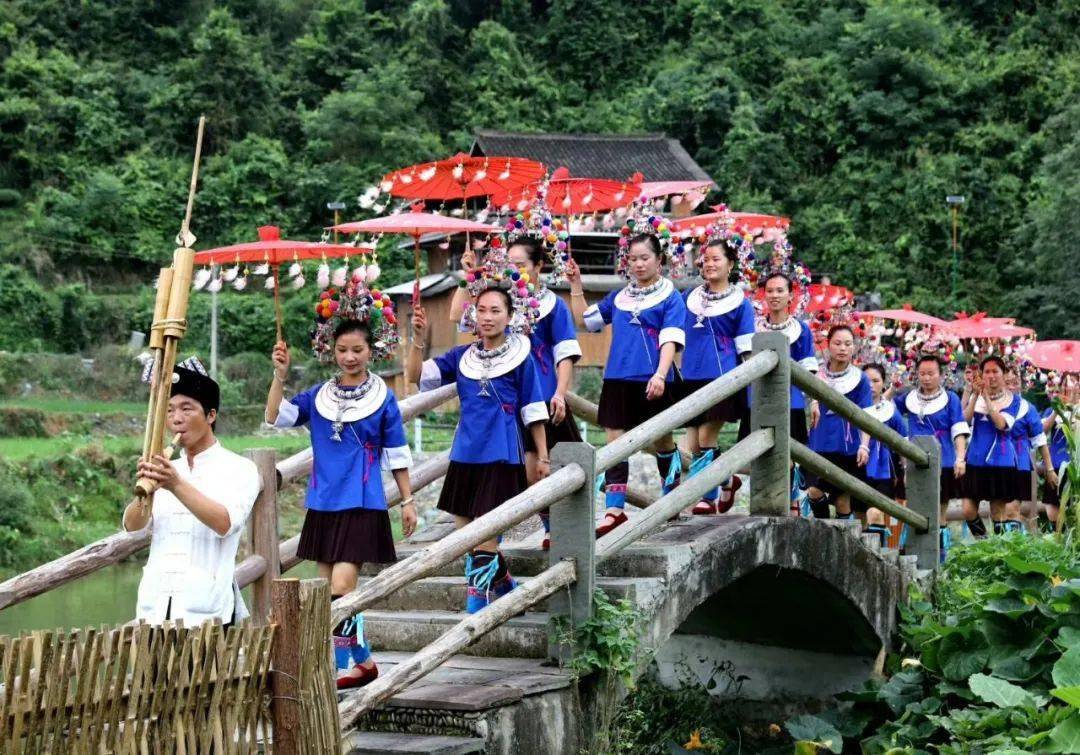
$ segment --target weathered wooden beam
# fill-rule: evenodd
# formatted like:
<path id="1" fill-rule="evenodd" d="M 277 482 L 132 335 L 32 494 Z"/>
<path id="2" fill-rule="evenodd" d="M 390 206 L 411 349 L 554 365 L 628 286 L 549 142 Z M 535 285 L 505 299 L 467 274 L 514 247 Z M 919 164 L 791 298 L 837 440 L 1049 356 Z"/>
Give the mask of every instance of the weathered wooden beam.
<path id="1" fill-rule="evenodd" d="M 403 422 L 407 422 L 419 415 L 436 408 L 456 396 L 456 384 L 450 384 L 434 390 L 413 395 L 401 400 L 399 406 Z M 277 463 L 277 469 L 282 485 L 310 473 L 312 462 L 312 451 L 309 447 Z"/>
<path id="2" fill-rule="evenodd" d="M 620 462 L 629 458 L 632 454 L 649 446 L 659 437 L 681 426 L 710 407 L 731 396 L 774 368 L 779 360 L 774 351 L 764 351 L 751 357 L 747 361 L 640 425 L 628 431 L 616 440 L 598 449 L 596 460 L 598 473 L 605 471 Z"/>
<path id="3" fill-rule="evenodd" d="M 589 482 L 594 478 L 596 449 L 586 442 L 558 443 L 552 450 L 551 455 L 555 471 L 574 463 L 584 471 L 586 482 L 575 491 L 553 504 L 550 509 L 551 541 L 549 563 L 571 560 L 577 565 L 578 578 L 568 590 L 553 597 L 549 607 L 549 615 L 565 617 L 569 626 L 576 629 L 591 618 L 595 572 L 595 486 Z M 554 636 L 549 639 L 549 656 L 554 657 L 569 656 L 569 649 Z"/>
<path id="4" fill-rule="evenodd" d="M 601 538 L 597 544 L 596 563 L 601 562 L 617 554 L 630 545 L 664 526 L 671 517 L 701 499 L 704 494 L 741 468 L 772 448 L 774 435 L 772 428 L 763 428 L 752 432 L 725 452 L 704 470 L 682 481 L 678 487 L 641 512 L 637 517 Z"/>
<path id="5" fill-rule="evenodd" d="M 427 575 L 464 554 L 481 543 L 500 535 L 510 528 L 568 495 L 584 484 L 593 484 L 578 465 L 569 465 L 555 472 L 481 517 L 424 549 L 380 572 L 378 579 L 369 580 L 357 590 L 338 599 L 332 606 L 331 623 L 334 627 L 341 621 L 356 614 L 408 584 Z"/>
<path id="6" fill-rule="evenodd" d="M 264 566 L 252 583 L 252 595 L 251 618 L 257 625 L 268 623 L 271 607 L 272 582 L 280 576 L 279 537 L 276 474 L 276 450 L 268 448 L 245 450 L 245 455 L 255 463 L 262 483 L 261 490 L 254 503 L 250 517 L 250 538 L 252 554 L 263 558 Z"/>
<path id="7" fill-rule="evenodd" d="M 136 532 L 122 532 L 111 535 L 0 583 L 0 610 L 61 586 L 106 567 L 117 563 L 149 546 L 151 534 L 150 526 Z"/>
<path id="8" fill-rule="evenodd" d="M 300 742 L 302 709 L 300 681 L 301 677 L 301 636 L 300 579 L 275 579 L 272 590 L 272 622 L 276 627 L 272 643 L 272 687 L 271 708 L 274 752 L 286 755 L 297 755 L 302 751 Z"/>
<path id="9" fill-rule="evenodd" d="M 243 589 L 254 582 L 266 573 L 267 567 L 267 561 L 262 555 L 253 553 L 236 565 L 234 573 L 234 579 L 239 587 Z"/>
<path id="10" fill-rule="evenodd" d="M 905 460 L 905 477 L 908 507 L 913 511 L 925 517 L 928 523 L 925 531 L 916 530 L 910 533 L 906 548 L 906 554 L 917 556 L 917 567 L 930 570 L 938 568 L 940 561 L 940 537 L 939 528 L 940 506 L 940 463 L 941 451 L 939 443 L 934 436 L 916 436 L 914 441 L 925 450 L 929 458 L 929 465 L 920 467 L 909 460 Z"/>
<path id="11" fill-rule="evenodd" d="M 911 441 L 872 417 L 866 412 L 830 386 L 826 382 L 793 361 L 790 368 L 792 382 L 807 394 L 830 407 L 833 411 L 890 448 L 921 467 L 929 465 L 929 459 L 925 451 Z"/>
<path id="12" fill-rule="evenodd" d="M 352 727 L 358 718 L 440 666 L 445 661 L 506 621 L 548 597 L 575 580 L 576 574 L 575 564 L 571 559 L 559 562 L 519 585 L 515 590 L 493 602 L 482 610 L 464 619 L 433 642 L 368 685 L 358 694 L 347 697 L 338 707 L 342 730 Z"/>
<path id="13" fill-rule="evenodd" d="M 777 356 L 777 366 L 752 384 L 750 409 L 751 429 L 772 428 L 774 441 L 770 451 L 755 458 L 751 464 L 751 479 L 750 514 L 755 515 L 782 516 L 787 515 L 790 504 L 790 452 L 788 442 L 790 435 L 790 411 L 791 401 L 789 344 L 786 335 L 776 332 L 755 333 L 752 341 L 754 354 L 770 352 Z"/>
<path id="14" fill-rule="evenodd" d="M 868 504 L 922 532 L 927 532 L 929 525 L 927 517 L 900 505 L 862 481 L 857 479 L 794 439 L 790 439 L 791 456 L 799 464 L 817 475 L 825 478 L 845 492 L 860 499 Z"/>
<path id="15" fill-rule="evenodd" d="M 576 418 L 583 419 L 590 424 L 597 425 L 598 405 L 579 395 L 573 392 L 567 392 L 566 397 L 566 404 L 570 411 Z"/>

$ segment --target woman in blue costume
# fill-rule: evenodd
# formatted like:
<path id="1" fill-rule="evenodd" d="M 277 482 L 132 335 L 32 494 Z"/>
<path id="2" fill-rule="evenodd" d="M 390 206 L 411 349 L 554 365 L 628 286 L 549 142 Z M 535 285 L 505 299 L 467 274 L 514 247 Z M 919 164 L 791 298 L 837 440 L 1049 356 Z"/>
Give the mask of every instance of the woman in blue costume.
<path id="1" fill-rule="evenodd" d="M 1060 510 L 1060 482 L 1064 475 L 1063 469 L 1071 460 L 1066 437 L 1062 425 L 1062 420 L 1052 408 L 1047 408 L 1043 414 L 1043 431 L 1048 435 L 1051 461 L 1050 467 L 1044 470 L 1044 489 L 1042 498 L 1046 508 L 1046 515 L 1051 525 L 1056 525 Z M 1067 417 L 1071 420 L 1077 415 L 1078 381 L 1076 375 L 1066 375 L 1064 380 L 1061 398 Z"/>
<path id="2" fill-rule="evenodd" d="M 684 346 L 686 309 L 683 300 L 671 280 L 662 276 L 666 254 L 654 225 L 646 232 L 624 235 L 626 242 L 619 254 L 619 268 L 628 273 L 630 281 L 625 288 L 612 292 L 597 304 L 586 307 L 579 268 L 572 261 L 566 273 L 571 287 L 571 303 L 576 319 L 592 332 L 598 332 L 608 325 L 612 326 L 612 340 L 605 371 L 598 412 L 598 423 L 605 428 L 608 444 L 671 406 L 674 377 L 673 362 L 677 351 Z M 622 461 L 604 474 L 606 513 L 595 533 L 599 538 L 628 520 L 624 511 L 629 471 L 629 461 Z M 678 485 L 681 471 L 681 459 L 670 432 L 653 443 L 664 495 Z"/>
<path id="3" fill-rule="evenodd" d="M 538 312 L 529 334 L 535 364 L 550 418 L 544 426 L 549 454 L 559 442 L 578 442 L 582 439 L 575 420 L 566 403 L 566 395 L 572 382 L 574 365 L 582 355 L 572 314 L 568 305 L 545 285 L 537 289 Z M 538 284 L 543 280 L 546 253 L 538 239 L 523 235 L 508 241 L 507 256 L 511 264 Z M 526 454 L 526 473 L 530 485 L 537 481 L 538 454 L 532 441 L 532 433 L 526 433 L 524 437 Z M 451 314 L 465 310 L 461 318 L 462 329 L 469 329 L 468 297 L 466 287 L 457 289 L 451 309 Z M 545 534 L 541 546 L 545 550 L 550 549 L 550 520 L 546 510 L 540 514 Z M 462 257 L 462 267 L 468 271 L 475 267 L 475 255 L 467 251 Z"/>
<path id="4" fill-rule="evenodd" d="M 889 447 L 875 438 L 870 438 L 866 474 L 868 484 L 887 497 L 894 500 L 902 498 L 903 482 L 903 472 L 895 456 Z M 906 423 L 892 400 L 884 397 L 887 375 L 885 367 L 874 362 L 861 367 L 869 382 L 873 402 L 866 412 L 902 436 L 906 434 Z M 871 507 L 867 511 L 867 533 L 878 534 L 883 548 L 887 543 L 889 531 L 885 524 L 884 515 L 879 509 Z"/>
<path id="5" fill-rule="evenodd" d="M 979 517 L 978 505 L 983 500 L 989 500 L 995 531 L 1000 531 L 1004 525 L 1006 504 L 1013 499 L 1015 491 L 1015 471 L 1017 467 L 1017 453 L 1011 435 L 1021 404 L 1021 397 L 1009 391 L 1005 385 L 1006 364 L 1001 357 L 991 355 L 982 360 L 964 407 L 964 417 L 973 430 L 967 454 L 967 469 L 964 485 L 964 516 L 969 522 Z M 975 537 L 985 537 L 985 530 L 981 533 L 973 531 Z"/>
<path id="6" fill-rule="evenodd" d="M 917 387 L 895 399 L 896 407 L 906 421 L 909 437 L 932 436 L 937 439 L 941 449 L 940 500 L 940 551 L 943 559 L 951 545 L 946 517 L 949 500 L 962 498 L 962 483 L 966 470 L 966 455 L 970 428 L 964 416 L 961 400 L 954 392 L 943 387 L 942 361 L 934 354 L 923 354 L 918 359 L 916 367 Z M 973 532 L 980 531 L 985 535 L 985 528 L 977 516 L 969 525 Z"/>
<path id="7" fill-rule="evenodd" d="M 402 498 L 402 519 L 404 535 L 411 536 L 417 521 L 408 475 L 411 458 L 396 398 L 380 376 L 368 370 L 374 351 L 385 348 L 373 337 L 371 325 L 360 320 L 336 318 L 332 323 L 332 355 L 339 371 L 336 376 L 285 401 L 282 388 L 291 362 L 287 344 L 278 341 L 273 350 L 274 377 L 267 399 L 265 419 L 279 429 L 308 425 L 314 460 L 305 499 L 306 512 L 296 556 L 317 562 L 319 576 L 328 580 L 334 600 L 355 590 L 362 563 L 393 563 L 396 556 L 381 474 L 383 467 L 391 471 Z M 338 666 L 344 673 L 336 680 L 339 689 L 363 686 L 379 676 L 363 637 L 362 616 L 342 621 L 332 632 Z"/>
<path id="8" fill-rule="evenodd" d="M 865 467 L 869 459 L 869 436 L 827 406 L 822 407 L 815 400 L 811 404 L 811 428 L 808 447 L 857 479 L 865 479 Z M 828 357 L 824 374 L 819 376 L 835 390 L 864 410 L 872 406 L 872 394 L 868 378 L 851 362 L 854 351 L 854 332 L 847 325 L 835 325 L 828 331 Z M 838 518 L 849 518 L 854 508 L 860 519 L 865 519 L 866 504 L 852 498 L 826 479 L 811 474 L 807 491 L 809 504 L 816 518 L 830 518 L 829 504 L 834 504 Z"/>
<path id="9" fill-rule="evenodd" d="M 738 265 L 738 252 L 723 239 L 714 238 L 702 249 L 699 263 L 704 283 L 684 292 L 687 316 L 684 326 L 686 340 L 681 369 L 683 379 L 676 389 L 676 399 L 682 399 L 735 368 L 741 356 L 751 352 L 755 323 L 754 306 L 732 279 Z M 724 424 L 741 422 L 747 413 L 747 391 L 741 390 L 690 421 L 687 426 L 696 429 L 697 444 L 690 470 L 691 475 L 711 464 L 715 457 L 717 440 Z M 737 475 L 705 494 L 692 509 L 693 514 L 708 515 L 726 512 L 732 507 L 735 493 L 742 484 Z"/>
<path id="10" fill-rule="evenodd" d="M 428 328 L 424 307 L 414 306 L 412 321 L 413 340 L 406 363 L 406 378 L 425 392 L 456 381 L 461 414 L 451 449 L 450 461 L 437 508 L 452 514 L 459 529 L 527 489 L 524 432 L 530 433 L 538 456 L 537 477 L 542 479 L 551 472 L 544 426 L 549 418 L 528 335 L 507 332 L 516 306 L 507 290 L 493 287 L 480 292 L 475 303 L 477 340 L 469 345 L 460 345 L 433 359 L 422 360 Z M 499 551 L 497 537 L 480 544 L 466 557 L 467 599 L 466 610 L 473 614 L 516 587 L 506 556 Z"/>
<path id="11" fill-rule="evenodd" d="M 1021 502 L 1032 500 L 1032 450 L 1040 454 L 1043 469 L 1052 469 L 1051 454 L 1043 428 L 1042 419 L 1039 415 L 1037 409 L 1022 397 L 1022 385 L 1019 371 L 1014 367 L 1009 367 L 1006 372 L 1005 383 L 1008 390 L 1021 397 L 1021 404 L 1011 432 L 1012 441 L 1015 445 L 1017 458 L 1014 499 L 1006 505 L 1005 521 L 999 527 L 995 524 L 995 532 L 1025 532 L 1021 509 Z M 1036 504 L 1038 499 L 1037 493 L 1034 497 Z"/>

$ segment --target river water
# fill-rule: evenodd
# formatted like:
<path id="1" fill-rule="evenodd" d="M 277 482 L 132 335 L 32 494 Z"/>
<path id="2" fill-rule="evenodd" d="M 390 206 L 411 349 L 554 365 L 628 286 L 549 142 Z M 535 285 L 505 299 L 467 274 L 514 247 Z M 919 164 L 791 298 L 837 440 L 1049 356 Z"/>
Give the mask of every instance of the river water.
<path id="1" fill-rule="evenodd" d="M 142 560 L 125 562 L 106 568 L 24 602 L 0 611 L 0 635 L 16 635 L 25 631 L 120 624 L 131 620 L 134 615 L 136 595 L 143 564 Z M 304 562 L 289 572 L 287 576 L 305 578 L 315 576 L 315 563 Z M 244 597 L 250 609 L 250 589 L 244 589 Z"/>

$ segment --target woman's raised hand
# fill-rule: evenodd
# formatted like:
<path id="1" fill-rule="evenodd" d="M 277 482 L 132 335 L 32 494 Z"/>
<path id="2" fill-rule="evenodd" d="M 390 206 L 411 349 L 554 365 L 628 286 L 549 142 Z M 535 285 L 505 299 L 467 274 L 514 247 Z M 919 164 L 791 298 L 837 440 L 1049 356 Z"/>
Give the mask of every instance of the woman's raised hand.
<path id="1" fill-rule="evenodd" d="M 287 344 L 283 341 L 278 341 L 275 345 L 272 352 L 272 360 L 275 374 L 282 380 L 286 379 L 291 360 Z"/>
<path id="2" fill-rule="evenodd" d="M 413 307 L 412 318 L 412 327 L 413 333 L 416 338 L 422 338 L 425 334 L 428 326 L 426 317 L 426 313 L 424 309 L 420 304 Z"/>

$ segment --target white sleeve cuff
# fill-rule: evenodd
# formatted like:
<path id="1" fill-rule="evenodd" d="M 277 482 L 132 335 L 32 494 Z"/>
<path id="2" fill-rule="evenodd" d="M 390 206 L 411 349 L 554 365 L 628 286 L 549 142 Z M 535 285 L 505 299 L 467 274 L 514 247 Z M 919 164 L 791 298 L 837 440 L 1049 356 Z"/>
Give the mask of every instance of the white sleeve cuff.
<path id="1" fill-rule="evenodd" d="M 681 347 L 685 347 L 685 332 L 682 328 L 676 327 L 665 327 L 660 330 L 658 343 L 662 346 L 666 343 L 674 343 Z"/>
<path id="2" fill-rule="evenodd" d="M 383 449 L 383 457 L 384 467 L 389 470 L 402 469 L 408 469 L 412 464 L 412 459 L 410 447 L 406 445 L 405 446 L 386 448 Z"/>
<path id="3" fill-rule="evenodd" d="M 278 428 L 290 428 L 295 426 L 299 416 L 299 409 L 296 405 L 289 401 L 282 399 L 279 405 L 277 417 L 273 423 L 273 427 Z"/>
<path id="4" fill-rule="evenodd" d="M 1005 420 L 1007 425 L 1007 429 L 1012 429 L 1015 423 L 1016 418 L 1010 414 L 1002 412 L 1002 416 Z"/>
<path id="5" fill-rule="evenodd" d="M 437 364 L 431 359 L 423 361 L 420 379 L 418 387 L 421 392 L 433 390 L 440 387 L 442 383 L 442 374 Z"/>
<path id="6" fill-rule="evenodd" d="M 951 437 L 954 439 L 962 435 L 970 435 L 971 433 L 970 429 L 966 421 L 962 421 L 953 424 L 951 430 Z"/>
<path id="7" fill-rule="evenodd" d="M 748 353 L 752 351 L 752 342 L 753 334 L 745 334 L 736 336 L 735 341 L 736 352 L 740 354 L 744 353 Z"/>
<path id="8" fill-rule="evenodd" d="M 1031 438 L 1031 442 L 1032 448 L 1037 449 L 1047 445 L 1047 439 L 1045 433 L 1039 433 L 1039 434 Z"/>
<path id="9" fill-rule="evenodd" d="M 537 422 L 546 422 L 548 419 L 548 413 L 547 408 L 544 402 L 534 402 L 526 405 L 520 410 L 521 417 L 524 425 L 528 426 Z"/>
<path id="10" fill-rule="evenodd" d="M 553 351 L 554 355 L 554 362 L 557 366 L 563 360 L 569 358 L 576 361 L 582 357 L 582 351 L 580 345 L 576 339 L 570 339 L 556 343 Z"/>
<path id="11" fill-rule="evenodd" d="M 587 308 L 584 313 L 583 318 L 586 329 L 591 332 L 598 332 L 602 330 L 605 324 L 602 315 L 599 310 L 598 306 L 594 304 Z"/>
<path id="12" fill-rule="evenodd" d="M 799 360 L 798 364 L 810 372 L 818 372 L 819 368 L 819 364 L 817 358 L 813 356 L 809 356 Z"/>

